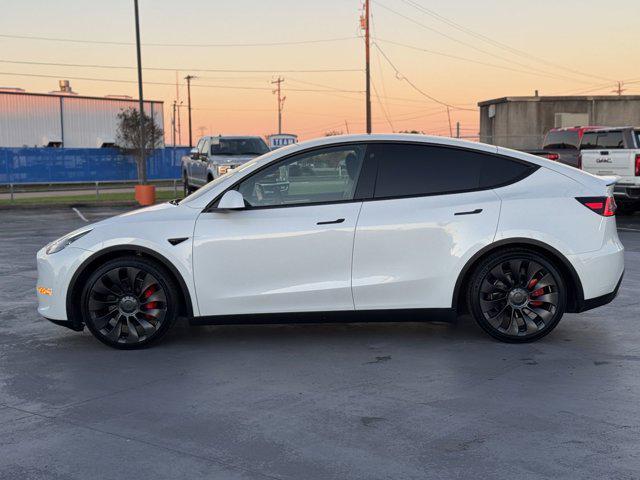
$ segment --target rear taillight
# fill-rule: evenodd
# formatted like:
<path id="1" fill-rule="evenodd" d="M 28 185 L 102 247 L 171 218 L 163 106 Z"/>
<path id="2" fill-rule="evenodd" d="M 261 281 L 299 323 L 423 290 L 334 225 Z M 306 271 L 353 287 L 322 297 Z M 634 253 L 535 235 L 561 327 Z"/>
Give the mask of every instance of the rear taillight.
<path id="1" fill-rule="evenodd" d="M 582 154 L 580 153 L 577 158 L 577 167 L 578 169 L 582 169 Z"/>
<path id="2" fill-rule="evenodd" d="M 580 197 L 576 199 L 586 207 L 593 211 L 593 212 L 605 217 L 610 217 L 614 216 L 617 208 L 615 200 L 613 196 L 606 197 Z"/>
<path id="3" fill-rule="evenodd" d="M 559 158 L 559 154 L 555 153 L 547 153 L 543 155 L 546 158 L 553 161 L 558 161 L 560 157 Z"/>
<path id="4" fill-rule="evenodd" d="M 640 154 L 636 154 L 635 159 L 635 176 L 640 176 Z"/>

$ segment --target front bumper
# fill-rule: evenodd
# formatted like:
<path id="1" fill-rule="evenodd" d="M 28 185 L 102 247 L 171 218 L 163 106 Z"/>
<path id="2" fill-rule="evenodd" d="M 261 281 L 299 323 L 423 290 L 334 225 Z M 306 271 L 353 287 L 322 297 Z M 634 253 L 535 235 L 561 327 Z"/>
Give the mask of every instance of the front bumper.
<path id="1" fill-rule="evenodd" d="M 37 285 L 38 313 L 42 316 L 57 324 L 68 325 L 59 322 L 68 322 L 67 307 L 67 292 L 70 281 L 77 268 L 88 258 L 92 255 L 90 251 L 70 246 L 57 253 L 48 255 L 43 247 L 37 254 L 37 266 L 38 276 Z"/>

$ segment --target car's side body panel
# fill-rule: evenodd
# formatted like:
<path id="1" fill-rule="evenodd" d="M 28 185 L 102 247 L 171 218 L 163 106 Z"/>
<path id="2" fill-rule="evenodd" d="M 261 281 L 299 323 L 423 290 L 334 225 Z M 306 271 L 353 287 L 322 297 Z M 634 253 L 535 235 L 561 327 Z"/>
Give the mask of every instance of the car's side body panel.
<path id="1" fill-rule="evenodd" d="M 199 309 L 202 315 L 226 315 L 252 313 L 354 310 L 351 289 L 351 266 L 354 231 L 362 202 L 347 202 L 333 204 L 204 213 L 198 219 L 194 235 L 193 252 L 194 278 L 198 293 Z M 321 222 L 330 222 L 343 219 L 341 223 L 317 224 Z"/>
<path id="2" fill-rule="evenodd" d="M 451 306 L 454 287 L 459 271 L 473 254 L 493 241 L 499 217 L 500 200 L 492 190 L 455 194 L 393 199 L 364 202 L 355 235 L 353 270 L 353 291 L 356 310 L 407 308 L 447 308 Z"/>

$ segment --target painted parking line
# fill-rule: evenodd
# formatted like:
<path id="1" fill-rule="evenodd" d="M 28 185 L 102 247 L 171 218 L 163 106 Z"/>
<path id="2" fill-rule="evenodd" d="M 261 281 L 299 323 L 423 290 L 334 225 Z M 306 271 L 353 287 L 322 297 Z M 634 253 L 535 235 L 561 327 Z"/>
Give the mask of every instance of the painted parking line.
<path id="1" fill-rule="evenodd" d="M 77 208 L 73 207 L 72 206 L 72 210 L 85 222 L 88 222 L 88 220 Z"/>
<path id="2" fill-rule="evenodd" d="M 640 229 L 629 228 L 623 227 L 618 227 L 619 232 L 620 231 L 635 232 L 640 232 Z"/>

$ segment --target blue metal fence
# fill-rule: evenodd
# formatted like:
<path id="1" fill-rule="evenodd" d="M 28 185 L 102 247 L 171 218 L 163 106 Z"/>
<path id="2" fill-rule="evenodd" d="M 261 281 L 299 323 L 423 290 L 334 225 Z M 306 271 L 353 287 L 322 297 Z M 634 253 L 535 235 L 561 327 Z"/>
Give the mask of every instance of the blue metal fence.
<path id="1" fill-rule="evenodd" d="M 87 182 L 99 182 L 136 180 L 137 176 L 134 156 L 122 153 L 118 148 L 85 149 L 63 148 L 0 148 L 0 184 Z M 180 158 L 188 152 L 188 147 L 169 147 L 155 150 L 147 161 L 149 180 L 176 179 L 181 178 Z"/>

